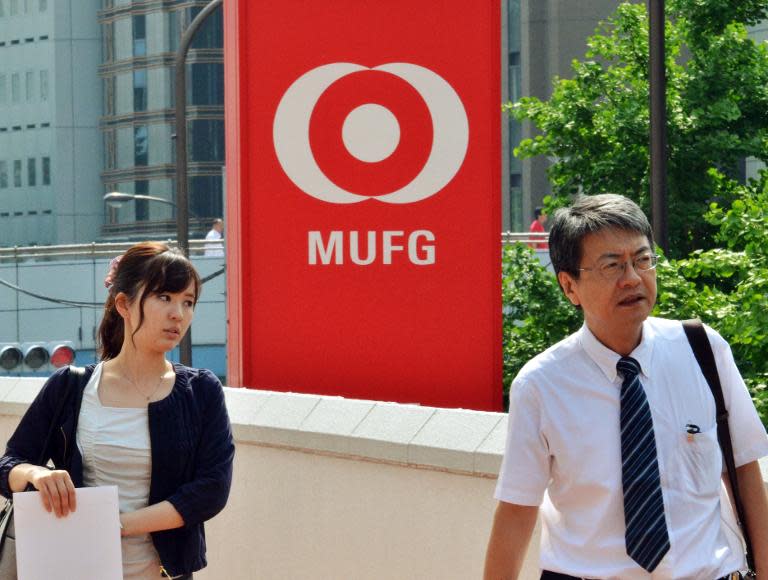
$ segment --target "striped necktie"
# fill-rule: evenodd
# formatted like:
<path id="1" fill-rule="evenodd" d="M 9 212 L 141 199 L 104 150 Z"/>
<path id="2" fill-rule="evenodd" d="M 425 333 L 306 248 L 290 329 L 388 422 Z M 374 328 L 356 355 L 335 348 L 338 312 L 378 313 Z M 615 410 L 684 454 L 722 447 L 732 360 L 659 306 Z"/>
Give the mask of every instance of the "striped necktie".
<path id="1" fill-rule="evenodd" d="M 627 554 L 643 568 L 649 572 L 654 570 L 670 548 L 669 536 L 666 525 L 652 417 L 647 398 L 639 377 L 640 364 L 632 358 L 624 357 L 617 364 L 617 372 L 623 376 L 620 416 L 622 464 L 622 479 L 624 496 L 625 538 Z"/>

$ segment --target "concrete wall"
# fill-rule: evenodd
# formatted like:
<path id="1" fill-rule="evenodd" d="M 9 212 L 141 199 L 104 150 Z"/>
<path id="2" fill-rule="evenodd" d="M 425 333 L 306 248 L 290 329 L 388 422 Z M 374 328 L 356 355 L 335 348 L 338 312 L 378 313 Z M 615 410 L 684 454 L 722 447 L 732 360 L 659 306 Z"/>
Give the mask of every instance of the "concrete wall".
<path id="1" fill-rule="evenodd" d="M 401 405 L 327 397 L 225 389 L 237 444 L 234 485 L 228 507 L 207 525 L 209 568 L 194 576 L 200 580 L 239 579 L 279 580 L 308 579 L 403 580 L 418 579 L 464 580 L 481 577 L 485 550 L 495 504 L 492 495 L 504 445 L 507 417 L 502 414 Z M 0 379 L 0 441 L 5 441 L 41 385 L 42 379 Z M 525 580 L 538 578 L 538 532 L 521 577 Z"/>

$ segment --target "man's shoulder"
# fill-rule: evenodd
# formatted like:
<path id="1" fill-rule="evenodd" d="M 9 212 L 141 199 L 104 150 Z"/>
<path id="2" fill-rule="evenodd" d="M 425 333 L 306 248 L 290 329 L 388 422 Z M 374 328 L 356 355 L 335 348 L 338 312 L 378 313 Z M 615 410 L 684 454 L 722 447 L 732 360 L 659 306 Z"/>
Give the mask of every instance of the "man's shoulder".
<path id="1" fill-rule="evenodd" d="M 678 320 L 653 317 L 649 317 L 646 322 L 653 331 L 654 336 L 664 340 L 688 342 L 687 341 L 682 321 Z M 727 342 L 715 329 L 704 323 L 705 330 L 714 350 L 718 350 L 729 345 Z"/>
<path id="2" fill-rule="evenodd" d="M 537 378 L 547 377 L 553 373 L 561 375 L 570 358 L 582 356 L 584 353 L 580 339 L 580 330 L 551 346 L 528 361 L 519 372 L 515 381 L 521 383 L 535 383 Z"/>

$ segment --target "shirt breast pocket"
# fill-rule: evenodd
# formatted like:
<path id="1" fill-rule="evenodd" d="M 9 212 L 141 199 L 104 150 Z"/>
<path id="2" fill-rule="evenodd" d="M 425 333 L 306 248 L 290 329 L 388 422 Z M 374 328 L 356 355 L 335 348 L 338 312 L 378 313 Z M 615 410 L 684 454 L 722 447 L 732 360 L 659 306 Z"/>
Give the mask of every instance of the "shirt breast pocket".
<path id="1" fill-rule="evenodd" d="M 695 434 L 684 433 L 679 436 L 679 445 L 683 485 L 688 492 L 697 497 L 704 498 L 711 498 L 719 495 L 722 467 L 722 456 L 717 437 L 717 426 Z"/>

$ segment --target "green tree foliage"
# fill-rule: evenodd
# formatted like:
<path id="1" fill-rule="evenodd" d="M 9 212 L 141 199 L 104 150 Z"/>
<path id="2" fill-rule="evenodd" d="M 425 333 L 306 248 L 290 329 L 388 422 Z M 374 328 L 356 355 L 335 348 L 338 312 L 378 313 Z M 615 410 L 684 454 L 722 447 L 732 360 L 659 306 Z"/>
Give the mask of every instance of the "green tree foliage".
<path id="1" fill-rule="evenodd" d="M 523 244 L 517 243 L 504 246 L 502 255 L 503 299 L 503 374 L 504 394 L 508 393 L 512 381 L 524 364 L 536 355 L 574 331 L 581 325 L 582 316 L 563 295 L 554 275 L 543 266 L 532 250 Z"/>
<path id="2" fill-rule="evenodd" d="M 749 388 L 763 423 L 768 427 L 768 239 L 764 234 L 768 229 L 768 178 L 764 174 L 762 182 L 745 187 L 736 185 L 719 176 L 712 177 L 735 189 L 736 199 L 728 210 L 713 205 L 706 219 L 719 230 L 718 238 L 725 243 L 726 248 L 693 252 L 688 258 L 680 260 L 660 260 L 657 272 L 659 293 L 654 315 L 674 319 L 700 318 L 718 331 L 731 345 L 736 362 Z M 503 253 L 503 316 L 504 392 L 508 393 L 512 381 L 522 367 L 532 358 L 576 330 L 582 322 L 582 315 L 564 297 L 553 274 L 542 265 L 530 249 L 520 243 L 504 247 Z"/>
<path id="3" fill-rule="evenodd" d="M 728 174 L 747 155 L 768 161 L 768 50 L 749 39 L 746 28 L 768 16 L 768 0 L 668 0 L 666 33 L 668 174 L 669 220 L 672 257 L 682 257 L 696 247 L 711 247 L 714 230 L 702 217 L 718 185 L 710 168 Z M 634 199 L 647 211 L 649 206 L 648 20 L 644 3 L 625 3 L 589 38 L 586 60 L 574 61 L 572 79 L 555 79 L 552 97 L 546 102 L 530 96 L 504 107 L 518 121 L 531 121 L 541 134 L 522 141 L 514 152 L 521 159 L 541 155 L 556 159 L 548 171 L 554 194 L 553 205 L 564 205 L 575 192 L 591 193 L 616 192 Z"/>
<path id="4" fill-rule="evenodd" d="M 729 190 L 734 200 L 728 210 L 714 203 L 705 217 L 709 223 L 718 228 L 717 240 L 726 247 L 694 252 L 687 258 L 660 264 L 658 275 L 660 289 L 656 310 L 657 315 L 673 318 L 685 318 L 698 317 L 718 330 L 731 345 L 735 359 L 753 397 L 764 424 L 768 425 L 768 238 L 768 173 L 763 172 L 759 180 L 742 187 L 712 170 L 711 175 L 718 191 Z"/>

